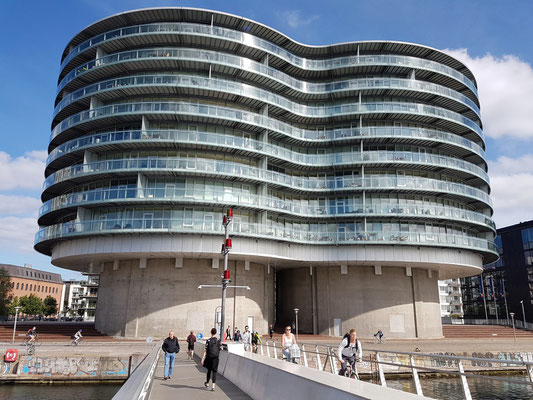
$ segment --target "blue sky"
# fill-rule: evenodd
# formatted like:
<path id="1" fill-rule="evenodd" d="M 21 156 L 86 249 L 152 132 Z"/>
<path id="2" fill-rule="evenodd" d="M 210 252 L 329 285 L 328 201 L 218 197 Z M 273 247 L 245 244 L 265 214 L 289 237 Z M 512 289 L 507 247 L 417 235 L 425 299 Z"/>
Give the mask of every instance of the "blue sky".
<path id="1" fill-rule="evenodd" d="M 495 218 L 499 227 L 533 218 L 533 151 L 531 147 L 533 136 L 533 103 L 528 96 L 533 90 L 533 48 L 532 1 L 459 1 L 401 0 L 395 1 L 273 1 L 144 1 L 138 0 L 18 1 L 2 0 L 0 4 L 0 118 L 2 133 L 0 153 L 0 263 L 31 264 L 36 268 L 60 271 L 65 278 L 77 276 L 74 272 L 52 268 L 49 258 L 32 251 L 33 235 L 37 229 L 35 219 L 38 207 L 43 165 L 48 140 L 60 55 L 68 41 L 80 30 L 97 20 L 119 12 L 140 8 L 162 6 L 187 6 L 219 10 L 253 19 L 272 27 L 302 43 L 318 45 L 350 41 L 379 39 L 415 42 L 441 49 L 446 49 L 466 63 L 476 74 L 480 91 L 495 209 Z"/>

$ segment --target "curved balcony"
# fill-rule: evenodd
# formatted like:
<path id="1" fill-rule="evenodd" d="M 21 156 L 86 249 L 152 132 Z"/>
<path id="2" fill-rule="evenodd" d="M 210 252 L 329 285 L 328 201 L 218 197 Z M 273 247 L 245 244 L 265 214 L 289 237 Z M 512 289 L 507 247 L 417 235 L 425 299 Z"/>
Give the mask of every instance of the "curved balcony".
<path id="1" fill-rule="evenodd" d="M 386 176 L 366 178 L 342 177 L 320 178 L 301 178 L 241 164 L 231 162 L 202 159 L 174 157 L 175 158 L 147 158 L 108 160 L 76 165 L 57 171 L 46 178 L 43 187 L 43 200 L 46 196 L 46 191 L 52 186 L 76 178 L 113 173 L 137 173 L 141 171 L 157 171 L 163 173 L 175 172 L 181 175 L 196 174 L 220 177 L 234 177 L 279 185 L 293 190 L 312 191 L 332 191 L 346 189 L 352 190 L 391 189 L 415 190 L 451 193 L 481 201 L 492 208 L 492 204 L 488 194 L 481 190 L 464 184 L 449 182 L 428 178 Z"/>
<path id="2" fill-rule="evenodd" d="M 219 27 L 192 23 L 157 23 L 125 27 L 104 33 L 88 40 L 75 47 L 62 62 L 60 74 L 68 63 L 79 54 L 87 50 L 103 43 L 127 37 L 143 35 L 163 35 L 167 37 L 172 34 L 185 35 L 194 35 L 227 40 L 260 50 L 279 58 L 294 66 L 304 70 L 319 71 L 336 69 L 364 65 L 386 65 L 416 68 L 441 74 L 451 78 L 465 85 L 478 97 L 477 89 L 473 82 L 460 72 L 448 66 L 432 61 L 409 56 L 391 55 L 373 55 L 353 56 L 325 59 L 308 59 L 297 56 L 285 49 L 270 42 L 247 33 Z M 69 76 L 75 69 L 65 76 Z"/>
<path id="3" fill-rule="evenodd" d="M 313 218 L 350 217 L 393 217 L 459 221 L 476 225 L 489 229 L 495 233 L 496 229 L 494 222 L 484 214 L 470 210 L 453 207 L 427 204 L 416 204 L 402 203 L 382 205 L 373 204 L 367 205 L 343 201 L 342 205 L 337 204 L 336 198 L 328 199 L 329 205 L 312 205 L 279 199 L 271 196 L 261 196 L 245 193 L 232 193 L 218 192 L 214 190 L 187 190 L 183 188 L 147 188 L 143 189 L 133 188 L 112 188 L 110 189 L 97 189 L 61 195 L 45 202 L 39 210 L 39 219 L 49 213 L 74 207 L 99 204 L 106 205 L 115 203 L 124 204 L 168 203 L 193 204 L 213 204 L 273 211 L 294 216 Z"/>
<path id="4" fill-rule="evenodd" d="M 266 155 L 301 166 L 316 168 L 322 168 L 334 166 L 342 167 L 342 166 L 370 164 L 388 164 L 403 167 L 409 166 L 413 167 L 426 166 L 434 167 L 439 169 L 444 168 L 465 174 L 469 177 L 472 176 L 478 177 L 488 184 L 490 182 L 489 177 L 485 170 L 478 166 L 457 158 L 423 152 L 395 151 L 386 151 L 342 152 L 320 155 L 312 155 L 295 152 L 270 144 L 266 144 L 262 147 L 260 146 L 261 142 L 251 143 L 258 146 L 255 152 L 259 155 Z M 226 144 L 221 147 L 227 147 L 228 149 L 232 148 Z M 204 143 L 199 140 L 198 144 Z"/>
<path id="5" fill-rule="evenodd" d="M 317 132 L 294 127 L 287 123 L 255 113 L 227 107 L 213 106 L 205 104 L 182 102 L 141 102 L 110 105 L 96 108 L 75 114 L 59 123 L 52 131 L 50 138 L 51 143 L 61 133 L 73 127 L 89 122 L 109 117 L 128 115 L 157 114 L 176 114 L 214 118 L 220 118 L 254 126 L 261 129 L 267 129 L 297 139 L 302 139 L 309 135 L 307 132 Z M 473 121 L 459 114 L 437 107 L 414 103 L 392 102 L 383 102 L 381 103 L 366 103 L 336 106 L 328 108 L 332 114 L 324 115 L 316 115 L 317 118 L 354 115 L 363 115 L 396 114 L 407 116 L 429 117 L 451 122 L 474 132 L 483 140 L 483 134 L 480 127 Z"/>
<path id="6" fill-rule="evenodd" d="M 305 116 L 328 115 L 327 107 L 312 107 L 291 101 L 287 98 L 251 85 L 224 79 L 209 78 L 192 75 L 140 75 L 115 78 L 86 86 L 67 95 L 56 105 L 54 112 L 54 117 L 67 106 L 82 99 L 119 89 L 137 89 L 143 87 L 169 87 L 210 90 L 219 92 L 235 94 L 264 102 L 271 105 L 276 106 L 295 114 Z M 480 109 L 467 97 L 455 91 L 440 85 L 409 79 L 387 78 L 364 78 L 325 83 L 300 82 L 306 93 L 320 93 L 325 94 L 349 91 L 360 91 L 381 89 L 398 91 L 402 90 L 435 95 L 459 102 L 463 106 L 469 107 L 480 119 Z"/>
<path id="7" fill-rule="evenodd" d="M 497 249 L 493 242 L 485 239 L 463 235 L 402 232 L 313 232 L 276 227 L 253 223 L 242 223 L 236 224 L 230 224 L 230 231 L 232 236 L 254 237 L 279 241 L 288 241 L 306 244 L 337 245 L 406 245 L 460 248 L 483 251 L 492 260 L 497 258 Z M 90 221 L 61 223 L 40 229 L 35 236 L 35 246 L 38 251 L 49 254 L 52 241 L 59 239 L 111 234 L 142 233 L 164 233 L 205 234 L 223 235 L 223 230 L 221 224 L 202 220 L 171 218 L 123 218 L 125 219 L 94 220 Z"/>
<path id="8" fill-rule="evenodd" d="M 50 152 L 47 159 L 47 166 L 59 158 L 77 151 L 113 144 L 130 143 L 177 143 L 188 144 L 195 143 L 219 147 L 237 148 L 257 152 L 297 164 L 315 164 L 314 157 L 326 157 L 324 156 L 312 156 L 289 150 L 283 147 L 248 138 L 209 132 L 182 130 L 137 130 L 135 131 L 119 131 L 98 133 L 74 139 L 60 145 Z M 485 155 L 483 149 L 475 143 L 459 136 L 446 132 L 422 128 L 404 127 L 384 127 L 347 128 L 318 132 L 314 131 L 316 141 L 319 134 L 327 137 L 320 142 L 341 141 L 352 138 L 367 139 L 377 138 L 375 139 L 389 138 L 421 140 L 448 145 L 454 145 L 474 153 L 480 157 L 479 161 L 485 163 L 484 159 Z"/>
<path id="9" fill-rule="evenodd" d="M 402 166 L 409 164 L 416 168 L 421 165 L 439 168 L 445 168 L 478 177 L 487 183 L 491 182 L 487 173 L 483 168 L 458 158 L 423 152 L 395 151 L 387 151 L 339 152 L 327 154 L 303 154 L 278 146 L 250 139 L 240 139 L 244 147 L 238 149 L 253 151 L 259 155 L 265 155 L 300 166 L 319 168 L 339 166 L 370 164 L 391 164 Z M 215 137 L 200 137 L 194 143 L 206 145 L 215 145 L 220 148 L 235 149 L 235 145 L 223 142 L 216 134 L 210 134 Z M 182 140 L 183 145 L 189 145 L 192 143 Z M 108 145 L 109 141 L 101 144 Z M 220 139 L 215 141 L 212 139 Z"/>

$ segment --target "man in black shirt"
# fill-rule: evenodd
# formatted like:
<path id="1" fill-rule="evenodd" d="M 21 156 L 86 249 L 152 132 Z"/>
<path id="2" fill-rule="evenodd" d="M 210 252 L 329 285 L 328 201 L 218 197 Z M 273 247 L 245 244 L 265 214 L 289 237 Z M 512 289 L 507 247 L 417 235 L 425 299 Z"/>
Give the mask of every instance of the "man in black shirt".
<path id="1" fill-rule="evenodd" d="M 162 349 L 165 353 L 164 380 L 169 379 L 172 377 L 175 355 L 180 351 L 180 347 L 177 339 L 174 335 L 173 331 L 169 331 L 169 336 L 163 341 Z"/>

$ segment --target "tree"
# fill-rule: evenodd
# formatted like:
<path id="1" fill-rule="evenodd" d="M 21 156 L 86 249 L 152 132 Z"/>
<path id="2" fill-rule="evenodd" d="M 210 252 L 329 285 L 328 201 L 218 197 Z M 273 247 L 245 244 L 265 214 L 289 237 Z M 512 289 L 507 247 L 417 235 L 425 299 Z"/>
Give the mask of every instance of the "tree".
<path id="1" fill-rule="evenodd" d="M 8 306 L 11 302 L 12 298 L 12 288 L 11 279 L 6 269 L 4 268 L 0 268 L 0 316 L 8 316 Z"/>
<path id="2" fill-rule="evenodd" d="M 33 294 L 28 295 L 30 296 L 25 296 L 21 297 L 19 301 L 22 308 L 22 312 L 28 315 L 37 315 L 41 313 L 43 309 L 43 303 L 41 299 Z"/>
<path id="3" fill-rule="evenodd" d="M 53 297 L 49 295 L 44 299 L 43 304 L 43 312 L 45 316 L 48 316 L 57 314 L 57 300 Z"/>
<path id="4" fill-rule="evenodd" d="M 14 297 L 9 304 L 7 308 L 8 308 L 8 315 L 12 315 L 14 316 L 16 311 L 15 307 L 21 306 L 20 305 L 19 299 L 18 297 Z M 20 313 L 20 310 L 19 311 Z"/>

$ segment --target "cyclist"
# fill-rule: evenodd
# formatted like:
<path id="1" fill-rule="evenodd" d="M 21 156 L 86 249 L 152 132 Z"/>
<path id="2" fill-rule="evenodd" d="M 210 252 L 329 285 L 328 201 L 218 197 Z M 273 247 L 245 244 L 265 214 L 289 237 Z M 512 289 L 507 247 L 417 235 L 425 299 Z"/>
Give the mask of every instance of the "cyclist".
<path id="1" fill-rule="evenodd" d="M 361 344 L 357 338 L 356 329 L 351 329 L 349 333 L 345 334 L 338 348 L 338 352 L 337 353 L 338 359 L 341 364 L 341 370 L 339 371 L 339 375 L 344 376 L 346 372 L 348 365 L 351 366 L 353 371 L 356 371 L 355 365 L 356 361 L 361 362 L 362 356 L 362 348 Z"/>
<path id="2" fill-rule="evenodd" d="M 381 330 L 382 329 L 378 329 L 377 333 L 373 336 L 377 339 L 379 343 L 382 343 L 382 339 L 384 335 L 383 334 Z"/>
<path id="3" fill-rule="evenodd" d="M 79 329 L 74 335 L 74 344 L 77 345 L 78 345 L 80 340 L 81 340 L 83 336 L 82 335 L 82 329 Z"/>
<path id="4" fill-rule="evenodd" d="M 36 328 L 34 325 L 34 327 L 30 329 L 27 331 L 27 335 L 29 338 L 28 343 L 34 343 L 36 339 Z"/>

